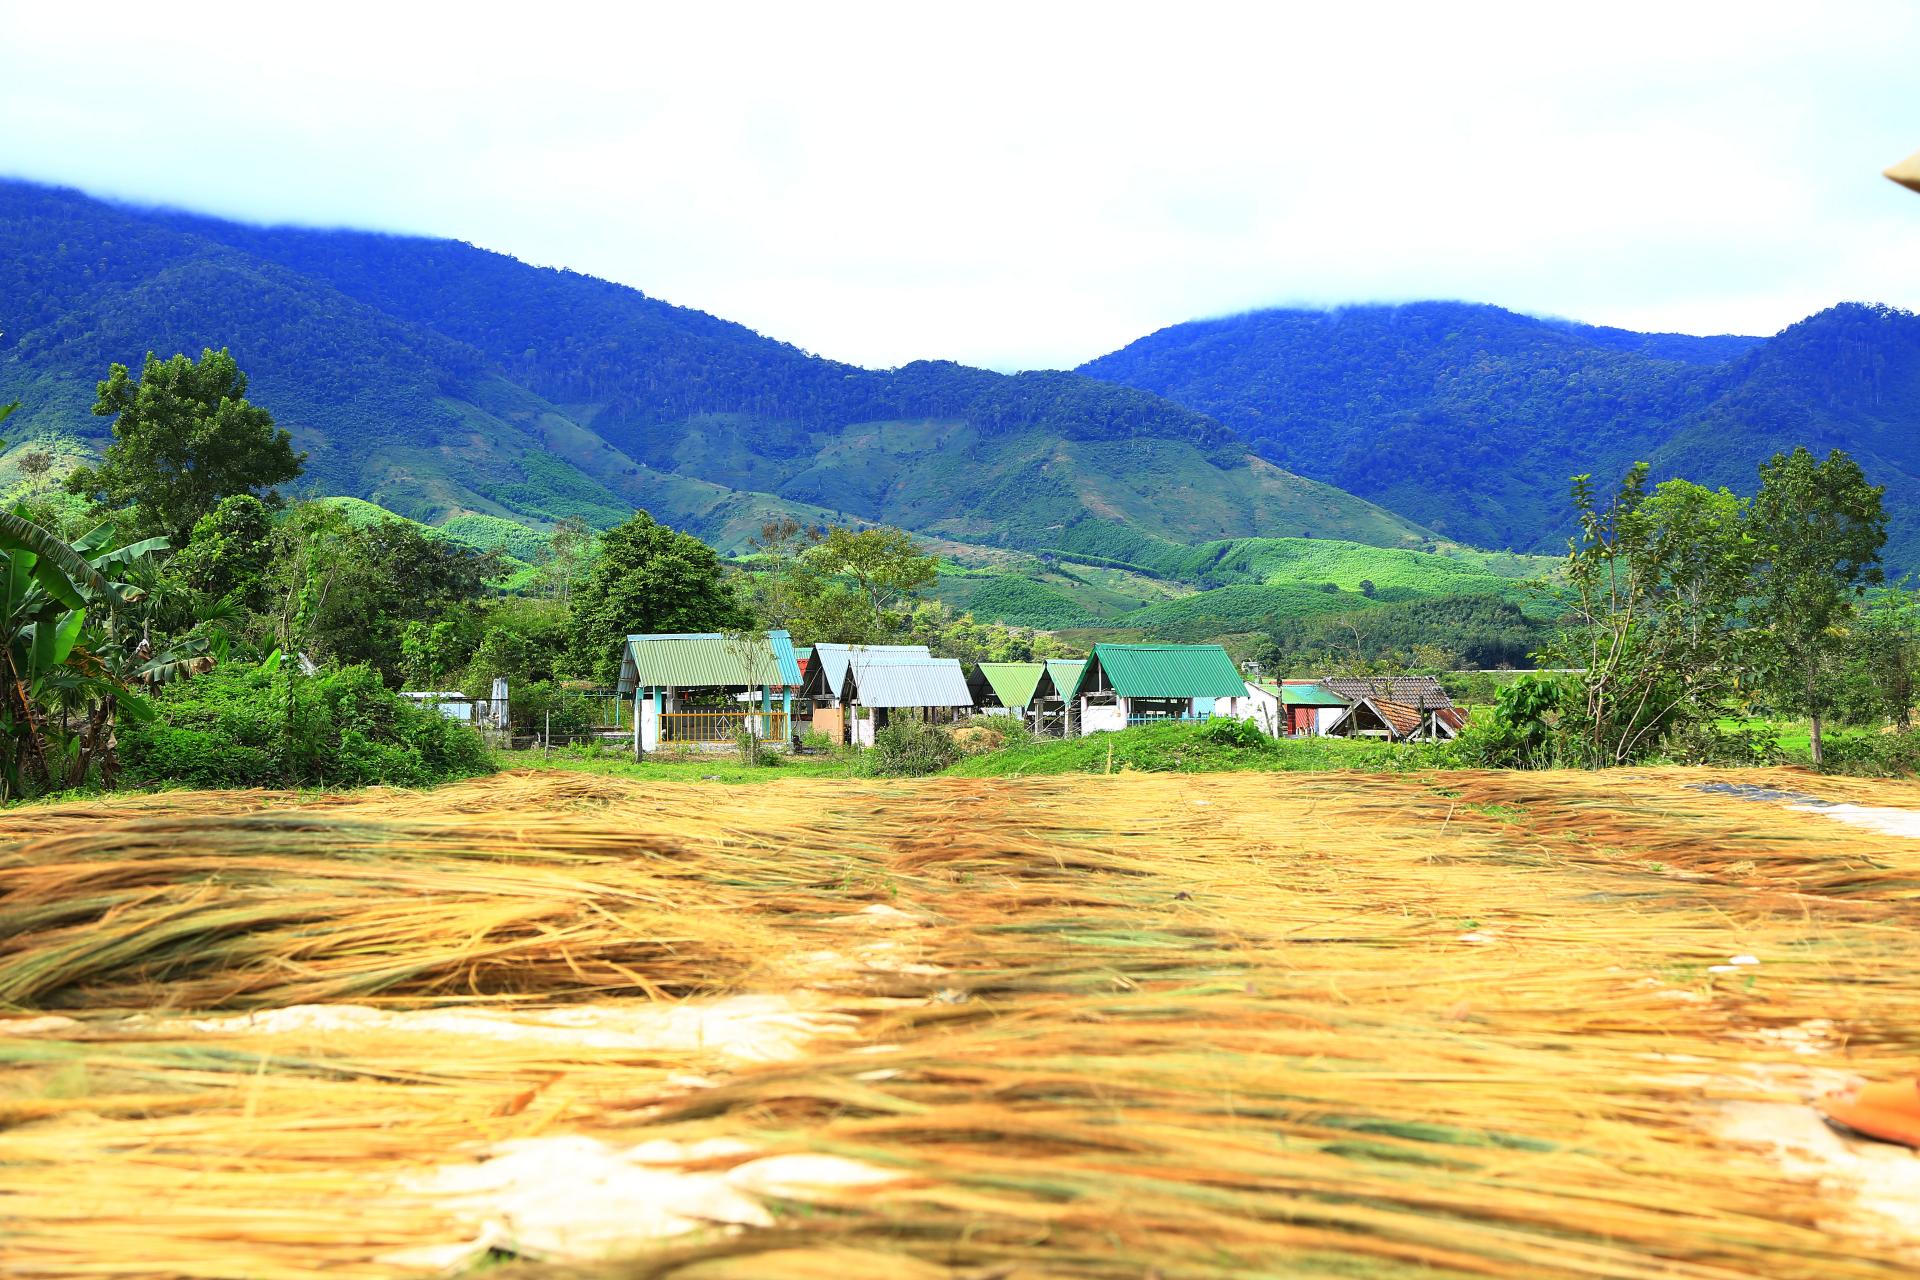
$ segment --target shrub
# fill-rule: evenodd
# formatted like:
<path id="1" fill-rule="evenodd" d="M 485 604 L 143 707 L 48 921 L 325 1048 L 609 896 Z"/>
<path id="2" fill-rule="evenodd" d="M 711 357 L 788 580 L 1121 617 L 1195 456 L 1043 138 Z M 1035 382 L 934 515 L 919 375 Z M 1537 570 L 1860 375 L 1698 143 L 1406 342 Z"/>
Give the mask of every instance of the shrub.
<path id="1" fill-rule="evenodd" d="M 1669 735 L 1664 749 L 1674 762 L 1685 765 L 1735 767 L 1764 767 L 1780 764 L 1784 758 L 1776 732 L 1771 726 L 1750 726 L 1728 729 L 1704 721 L 1685 723 Z"/>
<path id="2" fill-rule="evenodd" d="M 164 686 L 153 698 L 154 720 L 122 729 L 119 749 L 128 781 L 137 785 L 183 784 L 200 788 L 388 785 L 423 786 L 491 771 L 492 763 L 483 743 L 471 728 L 410 704 L 389 691 L 371 669 L 360 665 L 309 678 L 288 671 L 228 666 L 192 679 Z"/>
<path id="3" fill-rule="evenodd" d="M 942 727 L 914 719 L 896 719 L 876 733 L 873 747 L 865 757 L 867 772 L 880 777 L 914 777 L 937 773 L 957 761 L 961 753 L 952 733 Z"/>
<path id="4" fill-rule="evenodd" d="M 1920 731 L 1828 735 L 1823 742 L 1823 768 L 1826 772 L 1875 777 L 1908 777 L 1920 775 Z"/>
<path id="5" fill-rule="evenodd" d="M 587 733 L 594 727 L 595 714 L 589 698 L 563 689 L 552 681 L 535 681 L 510 690 L 509 716 L 514 726 L 527 732 L 546 733 L 550 722 L 552 735 L 567 738 Z"/>
<path id="6" fill-rule="evenodd" d="M 1196 732 L 1196 737 L 1210 745 L 1257 751 L 1269 748 L 1274 740 L 1264 733 L 1252 721 L 1236 718 L 1216 718 L 1205 721 Z"/>

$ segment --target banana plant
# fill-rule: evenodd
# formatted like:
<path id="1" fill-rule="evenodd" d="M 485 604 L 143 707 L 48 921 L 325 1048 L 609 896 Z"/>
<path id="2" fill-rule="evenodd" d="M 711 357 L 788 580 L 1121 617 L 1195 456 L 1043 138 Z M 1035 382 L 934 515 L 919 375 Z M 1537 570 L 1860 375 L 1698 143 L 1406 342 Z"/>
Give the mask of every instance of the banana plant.
<path id="1" fill-rule="evenodd" d="M 116 547 L 113 526 L 102 525 L 71 544 L 17 511 L 0 511 L 0 801 L 27 791 L 79 785 L 97 760 L 111 766 L 112 726 L 116 713 L 138 719 L 150 713 L 128 679 L 129 644 L 122 618 L 139 599 L 139 590 L 117 578 L 167 548 L 164 540 L 154 538 Z"/>

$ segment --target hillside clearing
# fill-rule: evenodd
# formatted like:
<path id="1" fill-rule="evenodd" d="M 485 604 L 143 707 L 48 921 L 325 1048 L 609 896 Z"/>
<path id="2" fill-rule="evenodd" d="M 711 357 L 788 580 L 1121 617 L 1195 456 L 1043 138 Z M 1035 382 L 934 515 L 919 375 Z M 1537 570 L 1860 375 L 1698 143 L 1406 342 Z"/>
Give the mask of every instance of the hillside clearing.
<path id="1" fill-rule="evenodd" d="M 542 1265 L 645 1257 L 636 1275 L 691 1277 L 1385 1276 L 1894 1277 L 1920 1260 L 1920 1203 L 1883 1154 L 1806 1127 L 1805 1095 L 1848 1073 L 1911 1074 L 1920 1042 L 1920 986 L 1910 964 L 1920 843 L 1841 822 L 1799 798 L 1920 811 L 1920 787 L 1769 772 L 1642 771 L 1593 774 L 1217 775 L 891 783 L 798 779 L 740 790 L 523 771 L 416 794 L 170 793 L 0 812 L 0 1092 L 0 1270 L 23 1275 L 426 1275 L 512 1254 Z"/>

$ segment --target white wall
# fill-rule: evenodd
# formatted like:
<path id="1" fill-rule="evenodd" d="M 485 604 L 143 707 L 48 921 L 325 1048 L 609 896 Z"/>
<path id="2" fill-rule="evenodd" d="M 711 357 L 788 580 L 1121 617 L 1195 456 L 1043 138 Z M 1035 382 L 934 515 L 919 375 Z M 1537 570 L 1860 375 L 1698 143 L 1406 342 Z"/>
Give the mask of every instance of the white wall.
<path id="1" fill-rule="evenodd" d="M 1082 737 L 1096 732 L 1124 730 L 1127 726 L 1127 708 L 1125 699 L 1117 699 L 1113 705 L 1094 705 L 1082 697 L 1080 704 L 1080 725 Z"/>
<path id="2" fill-rule="evenodd" d="M 1345 713 L 1348 708 L 1342 707 L 1314 707 L 1313 731 L 1314 735 L 1324 735 Z"/>
<path id="3" fill-rule="evenodd" d="M 659 739 L 659 722 L 654 699 L 650 696 L 644 696 L 640 706 L 639 729 L 641 751 L 648 752 L 657 750 Z"/>

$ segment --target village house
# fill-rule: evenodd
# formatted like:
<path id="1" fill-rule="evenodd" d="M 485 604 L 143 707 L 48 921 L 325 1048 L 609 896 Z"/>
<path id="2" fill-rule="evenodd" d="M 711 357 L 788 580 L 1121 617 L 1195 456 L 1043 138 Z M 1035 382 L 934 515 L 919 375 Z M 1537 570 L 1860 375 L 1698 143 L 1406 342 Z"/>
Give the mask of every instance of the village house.
<path id="1" fill-rule="evenodd" d="M 1048 659 L 1045 663 L 1048 677 L 1038 686 L 1032 705 L 1034 730 L 1046 736 L 1067 736 L 1069 697 L 1079 681 L 1085 665 L 1085 659 Z"/>
<path id="2" fill-rule="evenodd" d="M 857 745 L 872 747 L 876 733 L 902 714 L 933 722 L 950 722 L 974 704 L 958 659 L 855 653 L 848 664 L 840 702 L 850 712 L 850 739 Z"/>
<path id="3" fill-rule="evenodd" d="M 1390 741 L 1415 741 L 1454 738 L 1466 721 L 1466 711 L 1456 706 L 1436 677 L 1426 676 L 1330 678 L 1321 682 L 1328 690 L 1354 701 L 1325 731 L 1331 736 L 1372 738 Z"/>
<path id="4" fill-rule="evenodd" d="M 1227 652 L 1219 645 L 1144 644 L 1096 644 L 1068 698 L 1070 731 L 1083 735 L 1161 721 L 1207 719 L 1213 715 L 1216 702 L 1246 697 L 1246 684 Z"/>
<path id="5" fill-rule="evenodd" d="M 802 681 L 788 631 L 728 635 L 721 633 L 644 634 L 626 637 L 617 687 L 620 697 L 634 700 L 634 741 L 637 751 L 653 751 L 664 745 L 732 743 L 742 730 L 769 742 L 787 742 L 791 733 L 792 694 Z"/>
<path id="6" fill-rule="evenodd" d="M 822 643 L 811 647 L 799 695 L 800 715 L 808 720 L 811 730 L 839 743 L 850 741 L 847 710 L 843 695 L 849 669 L 856 655 L 868 662 L 931 659 L 926 645 L 854 645 L 835 643 Z"/>
<path id="7" fill-rule="evenodd" d="M 993 662 L 976 664 L 968 676 L 968 686 L 975 712 L 982 715 L 1003 715 L 1028 720 L 1044 685 L 1051 691 L 1044 662 Z"/>

